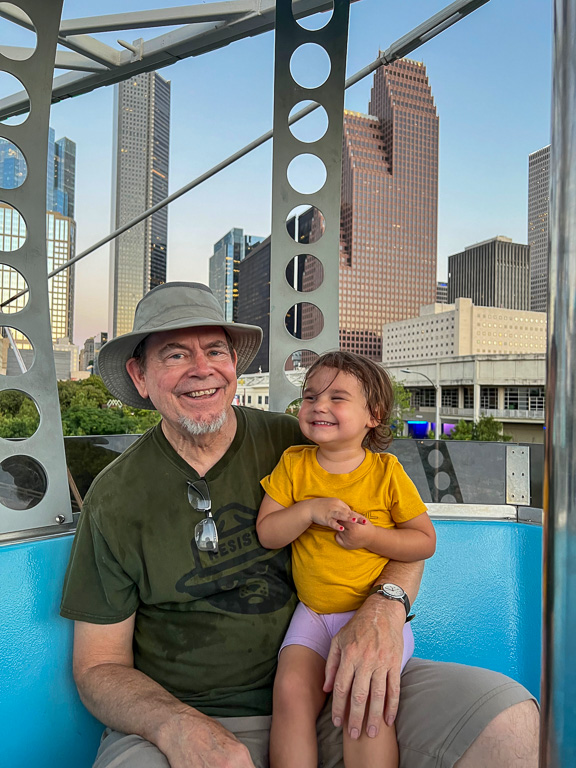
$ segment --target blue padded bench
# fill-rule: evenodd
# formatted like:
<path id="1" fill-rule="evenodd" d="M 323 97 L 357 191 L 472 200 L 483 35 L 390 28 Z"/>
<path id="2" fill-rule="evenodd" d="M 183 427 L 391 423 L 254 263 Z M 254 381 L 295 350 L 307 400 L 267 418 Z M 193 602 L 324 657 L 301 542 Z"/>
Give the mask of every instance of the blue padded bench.
<path id="1" fill-rule="evenodd" d="M 534 694 L 539 695 L 541 560 L 541 528 L 521 524 L 493 522 L 436 521 L 438 552 L 428 565 L 415 610 L 416 656 L 475 664 L 508 673 L 526 685 Z M 71 673 L 72 624 L 58 616 L 61 585 L 71 545 L 71 535 L 53 539 L 0 546 L 0 721 L 2 725 L 2 764 L 11 768 L 53 768 L 56 764 L 82 768 L 91 766 L 103 726 L 85 710 L 78 697 Z"/>

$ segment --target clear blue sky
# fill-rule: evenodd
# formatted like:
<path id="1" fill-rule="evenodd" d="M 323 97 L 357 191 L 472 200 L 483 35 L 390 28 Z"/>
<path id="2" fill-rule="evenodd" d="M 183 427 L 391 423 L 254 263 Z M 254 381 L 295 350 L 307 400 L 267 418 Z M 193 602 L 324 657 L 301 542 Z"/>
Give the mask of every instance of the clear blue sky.
<path id="1" fill-rule="evenodd" d="M 410 55 L 425 63 L 440 118 L 438 278 L 447 277 L 447 257 L 467 245 L 500 234 L 526 243 L 528 154 L 550 143 L 552 0 L 493 0 Z M 273 35 L 272 31 L 161 70 L 172 83 L 170 188 L 171 192 L 272 127 Z M 242 227 L 247 234 L 268 236 L 270 229 L 271 142 L 176 202 L 169 208 L 168 279 L 208 281 L 208 262 L 214 243 L 232 227 Z M 67 135 L 77 143 L 77 197 L 78 247 L 80 251 L 110 231 L 110 212 L 113 87 L 53 105 L 51 119 L 57 138 Z M 378 52 L 449 3 L 441 0 L 361 0 L 351 5 L 348 74 L 354 73 L 375 58 Z M 76 343 L 107 328 L 108 246 L 78 264 L 75 327 Z M 64 18 L 130 11 L 161 6 L 159 0 L 64 0 Z M 345 107 L 366 113 L 372 77 L 348 90 Z M 140 36 L 137 30 L 120 32 L 117 36 L 130 41 Z M 183 0 L 170 0 L 169 6 L 189 4 Z"/>

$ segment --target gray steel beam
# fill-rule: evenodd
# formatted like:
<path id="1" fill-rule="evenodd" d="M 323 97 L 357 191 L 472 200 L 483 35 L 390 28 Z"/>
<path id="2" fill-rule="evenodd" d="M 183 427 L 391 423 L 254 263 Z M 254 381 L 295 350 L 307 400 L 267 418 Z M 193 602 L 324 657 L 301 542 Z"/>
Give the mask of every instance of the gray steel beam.
<path id="1" fill-rule="evenodd" d="M 132 12 L 67 20 L 62 22 L 60 28 L 60 35 L 83 34 L 134 29 L 150 28 L 228 19 L 258 11 L 258 0 L 226 0 L 222 2 L 216 2 L 204 4 L 154 10 Z"/>
<path id="2" fill-rule="evenodd" d="M 26 223 L 27 229 L 25 240 L 19 248 L 2 252 L 1 260 L 4 265 L 21 273 L 30 291 L 27 305 L 18 311 L 9 313 L 0 312 L 0 325 L 23 333 L 33 345 L 34 357 L 32 365 L 15 376 L 0 376 L 0 392 L 14 389 L 26 394 L 36 404 L 40 417 L 38 429 L 31 437 L 17 441 L 0 439 L 0 532 L 18 531 L 72 521 L 50 323 L 47 271 L 46 221 L 46 178 L 50 101 L 50 86 L 55 57 L 62 0 L 19 0 L 21 7 L 32 19 L 38 32 L 37 45 L 32 56 L 25 60 L 3 60 L 2 68 L 20 80 L 27 89 L 34 106 L 34 118 L 19 125 L 1 125 L 0 130 L 2 137 L 11 142 L 20 150 L 26 161 L 26 174 L 17 187 L 2 189 L 2 200 L 18 212 Z"/>
<path id="3" fill-rule="evenodd" d="M 555 0 L 553 72 L 550 209 L 550 228 L 547 397 L 546 409 L 544 502 L 544 628 L 542 703 L 541 768 L 571 768 L 576 765 L 576 662 L 574 652 L 576 632 L 576 422 L 574 405 L 576 400 L 576 140 L 576 0 Z"/>
<path id="4" fill-rule="evenodd" d="M 226 23 L 221 22 L 203 25 L 193 24 L 144 42 L 142 58 L 107 47 L 109 59 L 105 61 L 97 56 L 104 52 L 96 46 L 92 52 L 87 51 L 88 41 L 101 44 L 88 36 L 62 37 L 59 42 L 106 65 L 110 64 L 111 70 L 88 74 L 68 73 L 53 79 L 52 103 L 92 91 L 97 88 L 115 83 L 144 72 L 161 69 L 172 64 L 177 60 L 199 55 L 225 46 L 239 39 L 260 34 L 274 28 L 275 0 L 262 0 L 258 6 L 258 10 Z M 0 119 L 26 112 L 28 108 L 28 99 L 23 91 L 0 100 Z M 300 17 L 332 8 L 331 0 L 294 0 L 294 12 Z M 116 59 L 112 62 L 110 51 L 115 54 Z"/>
<path id="5" fill-rule="evenodd" d="M 55 62 L 55 68 L 60 69 L 73 70 L 89 72 L 97 72 L 109 69 L 81 54 L 73 52 L 57 51 Z M 33 53 L 34 49 L 28 48 L 9 46 L 0 46 L 0 53 L 10 59 L 28 59 Z"/>

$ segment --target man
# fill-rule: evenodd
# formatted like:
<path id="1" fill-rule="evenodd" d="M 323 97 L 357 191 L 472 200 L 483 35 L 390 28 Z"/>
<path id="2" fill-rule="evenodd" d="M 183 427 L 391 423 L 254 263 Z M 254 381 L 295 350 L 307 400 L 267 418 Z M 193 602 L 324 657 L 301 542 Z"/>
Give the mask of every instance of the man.
<path id="1" fill-rule="evenodd" d="M 263 550 L 255 535 L 255 520 L 262 496 L 259 480 L 271 471 L 285 447 L 303 440 L 293 417 L 233 407 L 237 376 L 249 366 L 261 342 L 261 329 L 227 322 L 209 288 L 196 283 L 169 283 L 154 289 L 137 306 L 133 332 L 109 341 L 99 353 L 100 372 L 111 391 L 129 406 L 158 409 L 163 419 L 98 476 L 85 499 L 65 583 L 61 615 L 75 620 L 74 675 L 83 703 L 107 726 L 95 767 L 136 768 L 267 768 L 267 745 L 276 654 L 294 607 L 287 550 Z M 513 681 L 488 671 L 412 659 L 402 677 L 402 699 L 396 721 L 402 768 L 488 768 L 536 767 L 538 716 L 529 693 Z M 396 598 L 374 593 L 332 643 L 324 689 L 333 691 L 332 704 L 318 720 L 320 761 L 323 766 L 342 766 L 339 725 L 349 702 L 351 735 L 378 722 L 383 710 L 388 723 L 396 717 L 400 689 L 399 670 L 407 600 L 415 600 L 421 574 L 420 565 L 389 562 L 378 581 L 397 584 Z"/>

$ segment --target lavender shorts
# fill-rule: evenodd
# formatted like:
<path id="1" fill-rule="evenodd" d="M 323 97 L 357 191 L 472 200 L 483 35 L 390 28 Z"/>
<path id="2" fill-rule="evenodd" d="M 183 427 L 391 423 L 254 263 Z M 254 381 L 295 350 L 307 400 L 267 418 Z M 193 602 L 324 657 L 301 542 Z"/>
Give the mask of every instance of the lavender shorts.
<path id="1" fill-rule="evenodd" d="M 298 603 L 285 637 L 279 652 L 288 645 L 300 645 L 308 647 L 316 652 L 326 660 L 328 656 L 332 638 L 343 628 L 354 615 L 356 611 L 330 614 L 317 614 L 302 603 Z M 414 653 L 414 640 L 411 625 L 408 621 L 404 626 L 403 634 L 404 642 L 404 647 L 401 670 Z"/>

